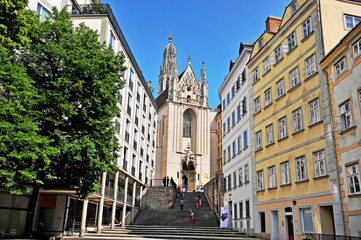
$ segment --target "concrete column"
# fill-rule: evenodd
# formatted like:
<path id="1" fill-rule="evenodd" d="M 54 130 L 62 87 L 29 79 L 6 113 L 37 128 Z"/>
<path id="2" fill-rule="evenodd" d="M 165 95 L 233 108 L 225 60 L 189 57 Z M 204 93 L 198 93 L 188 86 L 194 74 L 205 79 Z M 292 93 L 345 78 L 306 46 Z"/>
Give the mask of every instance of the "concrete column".
<path id="1" fill-rule="evenodd" d="M 126 209 L 127 196 L 128 186 L 129 177 L 126 177 L 125 180 L 124 195 L 124 202 L 122 216 L 122 221 L 121 225 L 124 226 L 125 226 Z"/>
<path id="2" fill-rule="evenodd" d="M 101 232 L 102 224 L 103 210 L 104 202 L 104 198 L 105 188 L 107 172 L 103 172 L 102 181 L 102 186 L 101 197 L 99 206 L 98 217 L 97 228 L 97 232 L 99 233 Z"/>
<path id="3" fill-rule="evenodd" d="M 115 174 L 114 189 L 114 199 L 112 207 L 111 224 L 111 229 L 114 229 L 115 225 L 115 220 L 116 206 L 117 196 L 118 188 L 118 184 L 119 172 L 118 170 Z"/>
<path id="4" fill-rule="evenodd" d="M 84 237 L 86 221 L 87 213 L 88 203 L 88 199 L 85 199 L 83 202 L 82 216 L 81 221 L 81 226 L 80 230 L 79 237 Z"/>

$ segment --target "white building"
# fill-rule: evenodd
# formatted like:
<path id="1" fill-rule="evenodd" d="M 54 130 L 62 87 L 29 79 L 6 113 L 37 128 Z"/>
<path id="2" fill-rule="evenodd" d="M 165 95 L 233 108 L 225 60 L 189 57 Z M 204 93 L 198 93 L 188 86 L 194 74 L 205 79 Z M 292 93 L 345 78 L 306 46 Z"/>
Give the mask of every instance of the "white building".
<path id="1" fill-rule="evenodd" d="M 222 105 L 222 127 L 223 137 L 222 141 L 223 157 L 224 191 L 225 189 L 224 200 L 224 206 L 228 206 L 228 226 L 251 235 L 254 231 L 253 212 L 252 181 L 251 172 L 251 147 L 249 146 L 250 140 L 251 121 L 252 117 L 249 113 L 249 102 L 252 85 L 248 78 L 248 71 L 246 65 L 248 61 L 253 47 L 253 43 L 240 43 L 239 56 L 235 62 L 231 61 L 230 66 L 230 71 L 218 92 Z"/>
<path id="2" fill-rule="evenodd" d="M 116 130 L 115 136 L 122 148 L 117 161 L 120 171 L 112 173 L 104 172 L 100 178 L 99 191 L 90 196 L 88 201 L 83 201 L 76 198 L 75 191 L 69 190 L 60 191 L 41 190 L 35 217 L 34 224 L 41 232 L 62 233 L 77 231 L 81 225 L 82 211 L 87 209 L 86 213 L 83 218 L 82 226 L 92 227 L 100 231 L 104 225 L 113 227 L 119 223 L 123 225 L 130 222 L 135 213 L 143 190 L 150 182 L 154 175 L 157 120 L 157 114 L 158 108 L 146 81 L 115 18 L 109 5 L 93 4 L 93 0 L 30 0 L 27 7 L 41 15 L 41 20 L 45 19 L 54 7 L 61 9 L 65 7 L 71 16 L 74 26 L 78 25 L 83 22 L 92 29 L 98 31 L 99 41 L 104 42 L 113 48 L 114 52 L 122 52 L 125 56 L 127 70 L 123 72 L 124 79 L 127 83 L 123 89 L 119 90 L 118 103 L 120 118 L 114 119 Z M 0 207 L 6 207 L 5 218 L 0 223 L 7 226 L 0 226 L 0 235 L 21 235 L 25 224 L 27 203 L 30 196 L 26 195 L 16 198 L 20 201 L 10 201 L 15 197 L 8 194 L 1 194 Z M 24 209 L 24 213 L 19 212 L 19 208 Z M 13 225 L 12 229 L 6 229 Z"/>

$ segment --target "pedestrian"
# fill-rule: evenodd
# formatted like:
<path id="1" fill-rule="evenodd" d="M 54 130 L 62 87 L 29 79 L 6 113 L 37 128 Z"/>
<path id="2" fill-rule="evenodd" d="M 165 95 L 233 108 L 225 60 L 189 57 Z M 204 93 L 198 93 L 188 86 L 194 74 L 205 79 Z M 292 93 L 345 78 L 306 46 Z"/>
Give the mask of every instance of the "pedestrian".
<path id="1" fill-rule="evenodd" d="M 201 205 L 202 201 L 201 196 L 199 196 L 199 207 L 201 207 Z"/>
<path id="2" fill-rule="evenodd" d="M 163 185 L 166 186 L 166 177 L 164 177 L 163 180 Z"/>
<path id="3" fill-rule="evenodd" d="M 166 180 L 166 185 L 168 188 L 169 184 L 169 177 L 167 175 Z"/>
<path id="4" fill-rule="evenodd" d="M 180 202 L 180 206 L 182 211 L 183 211 L 184 202 L 183 197 Z"/>
<path id="5" fill-rule="evenodd" d="M 170 183 L 171 181 L 171 185 L 175 190 L 176 186 L 176 185 L 172 177 L 171 176 L 171 180 Z"/>
<path id="6" fill-rule="evenodd" d="M 183 194 L 183 198 L 185 195 L 186 191 L 186 187 L 184 186 L 182 190 Z"/>
<path id="7" fill-rule="evenodd" d="M 178 185 L 177 190 L 177 198 L 181 197 L 180 196 L 180 187 Z"/>
<path id="8" fill-rule="evenodd" d="M 197 196 L 196 201 L 196 207 L 199 208 L 199 196 Z"/>
<path id="9" fill-rule="evenodd" d="M 194 215 L 193 208 L 190 212 L 190 219 L 193 224 L 194 221 Z"/>

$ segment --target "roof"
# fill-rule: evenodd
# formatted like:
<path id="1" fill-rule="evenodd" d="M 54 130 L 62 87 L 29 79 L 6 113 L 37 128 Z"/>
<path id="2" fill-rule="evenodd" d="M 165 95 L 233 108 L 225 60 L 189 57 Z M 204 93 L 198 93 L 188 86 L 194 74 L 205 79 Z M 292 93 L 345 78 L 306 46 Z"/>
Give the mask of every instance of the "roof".
<path id="1" fill-rule="evenodd" d="M 162 107 L 166 102 L 168 98 L 168 89 L 165 90 L 157 97 L 155 101 L 158 107 L 158 109 Z"/>

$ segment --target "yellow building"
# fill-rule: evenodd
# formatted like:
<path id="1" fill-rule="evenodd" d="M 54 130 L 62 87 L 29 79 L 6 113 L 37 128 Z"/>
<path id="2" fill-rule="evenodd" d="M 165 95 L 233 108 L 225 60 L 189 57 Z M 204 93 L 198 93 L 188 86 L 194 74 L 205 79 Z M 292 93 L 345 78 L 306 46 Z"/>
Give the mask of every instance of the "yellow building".
<path id="1" fill-rule="evenodd" d="M 256 229 L 256 235 L 276 239 L 303 239 L 306 233 L 321 234 L 344 235 L 344 229 L 334 144 L 332 136 L 330 102 L 326 76 L 318 64 L 332 47 L 347 33 L 347 29 L 357 22 L 354 16 L 361 15 L 361 5 L 356 1 L 324 0 L 297 0 L 290 3 L 286 8 L 282 18 L 269 17 L 266 22 L 266 30 L 256 42 L 248 66 L 250 77 L 253 81 L 253 102 L 251 103 L 254 121 L 254 128 L 251 143 L 255 150 L 256 173 L 255 171 L 258 225 Z"/>
<path id="2" fill-rule="evenodd" d="M 336 152 L 340 185 L 340 190 L 342 198 L 342 205 L 344 216 L 344 222 L 346 234 L 352 236 L 361 236 L 361 184 L 360 171 L 361 167 L 360 163 L 361 153 L 361 130 L 359 126 L 361 125 L 361 24 L 359 24 L 353 30 L 349 32 L 333 50 L 322 60 L 321 65 L 328 74 L 328 83 L 331 100 L 331 109 L 333 120 L 333 131 L 336 147 Z"/>

